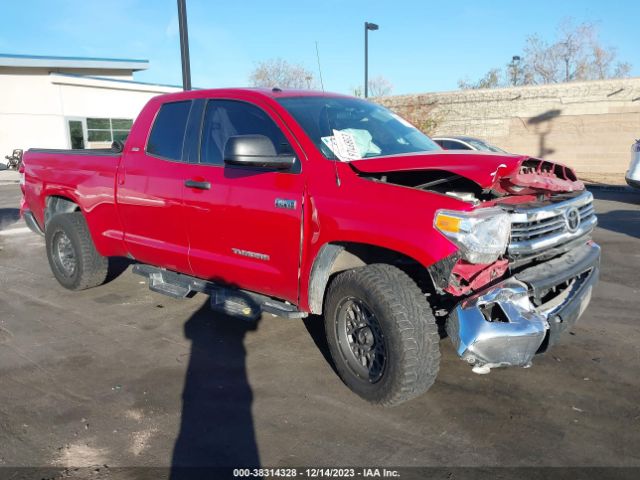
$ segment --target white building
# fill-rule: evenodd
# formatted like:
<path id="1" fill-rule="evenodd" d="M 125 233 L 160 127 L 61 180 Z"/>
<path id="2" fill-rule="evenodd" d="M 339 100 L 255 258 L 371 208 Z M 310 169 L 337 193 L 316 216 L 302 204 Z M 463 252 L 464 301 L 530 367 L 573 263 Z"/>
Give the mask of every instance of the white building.
<path id="1" fill-rule="evenodd" d="M 112 141 L 126 136 L 133 120 L 150 98 L 159 94 L 180 91 L 178 87 L 149 84 L 133 81 L 133 72 L 147 69 L 150 63 L 145 60 L 36 56 L 0 54 L 0 161 L 14 149 L 43 148 L 102 148 L 110 146 Z"/>

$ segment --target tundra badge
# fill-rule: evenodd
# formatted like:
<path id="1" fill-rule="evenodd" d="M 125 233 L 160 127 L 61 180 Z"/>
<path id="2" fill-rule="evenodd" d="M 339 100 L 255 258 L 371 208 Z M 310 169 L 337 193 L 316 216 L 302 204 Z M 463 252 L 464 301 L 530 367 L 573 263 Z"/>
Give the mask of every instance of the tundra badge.
<path id="1" fill-rule="evenodd" d="M 251 251 L 235 248 L 231 248 L 231 249 L 234 254 L 261 260 L 267 261 L 271 260 L 269 255 Z"/>

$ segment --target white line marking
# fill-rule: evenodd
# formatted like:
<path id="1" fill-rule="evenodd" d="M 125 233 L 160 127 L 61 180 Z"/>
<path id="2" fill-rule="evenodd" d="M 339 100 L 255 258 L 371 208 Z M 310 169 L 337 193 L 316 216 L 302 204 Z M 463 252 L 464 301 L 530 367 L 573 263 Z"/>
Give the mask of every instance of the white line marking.
<path id="1" fill-rule="evenodd" d="M 0 231 L 0 235 L 4 235 L 6 236 L 13 235 L 17 235 L 30 232 L 30 229 L 27 227 L 20 227 L 22 228 L 17 228 L 5 230 Z"/>

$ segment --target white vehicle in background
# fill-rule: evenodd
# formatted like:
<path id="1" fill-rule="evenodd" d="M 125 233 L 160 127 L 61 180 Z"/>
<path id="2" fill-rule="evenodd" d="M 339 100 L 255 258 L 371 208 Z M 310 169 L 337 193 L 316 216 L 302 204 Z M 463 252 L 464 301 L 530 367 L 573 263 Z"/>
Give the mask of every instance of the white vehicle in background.
<path id="1" fill-rule="evenodd" d="M 640 189 L 640 139 L 635 142 L 636 143 L 632 146 L 631 153 L 631 160 L 630 164 L 629 169 L 626 173 L 625 178 L 626 181 L 629 186 Z"/>

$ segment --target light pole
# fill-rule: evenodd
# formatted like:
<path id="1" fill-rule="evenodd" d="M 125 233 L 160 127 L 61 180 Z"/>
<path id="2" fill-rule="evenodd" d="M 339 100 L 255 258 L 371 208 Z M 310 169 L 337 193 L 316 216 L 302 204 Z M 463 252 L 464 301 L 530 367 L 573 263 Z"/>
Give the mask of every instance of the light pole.
<path id="1" fill-rule="evenodd" d="M 177 0 L 178 10 L 179 33 L 180 37 L 181 59 L 182 69 L 183 91 L 191 90 L 191 80 L 190 63 L 188 39 L 188 32 L 186 6 L 186 0 Z"/>
<path id="2" fill-rule="evenodd" d="M 514 55 L 511 62 L 508 66 L 510 67 L 511 73 L 511 82 L 513 86 L 516 86 L 518 82 L 519 72 L 520 74 L 519 69 L 521 58 L 520 56 Z"/>
<path id="3" fill-rule="evenodd" d="M 379 26 L 376 24 L 368 22 L 364 22 L 365 40 L 365 56 L 364 79 L 364 97 L 367 98 L 368 96 L 368 30 L 374 31 L 379 29 Z"/>

